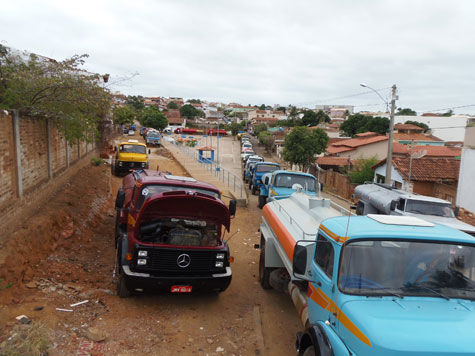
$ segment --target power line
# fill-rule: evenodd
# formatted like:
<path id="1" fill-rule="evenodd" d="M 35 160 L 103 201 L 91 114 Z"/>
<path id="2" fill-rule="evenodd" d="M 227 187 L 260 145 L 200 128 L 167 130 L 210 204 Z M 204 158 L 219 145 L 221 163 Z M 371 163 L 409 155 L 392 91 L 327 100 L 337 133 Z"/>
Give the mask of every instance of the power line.
<path id="1" fill-rule="evenodd" d="M 295 103 L 294 106 L 301 106 L 315 104 L 323 102 L 328 102 L 330 101 L 343 99 L 353 97 L 364 95 L 375 92 L 372 90 L 368 91 L 367 91 L 360 93 L 352 94 L 343 96 L 325 99 L 316 100 L 316 101 L 307 102 Z M 381 91 L 389 89 L 391 89 L 391 87 L 380 88 L 374 91 Z"/>
<path id="2" fill-rule="evenodd" d="M 457 106 L 445 108 L 439 109 L 434 109 L 419 111 L 417 112 L 425 112 L 442 111 L 446 111 L 454 109 L 470 107 L 474 107 L 475 105 L 475 104 L 469 104 L 467 105 Z"/>

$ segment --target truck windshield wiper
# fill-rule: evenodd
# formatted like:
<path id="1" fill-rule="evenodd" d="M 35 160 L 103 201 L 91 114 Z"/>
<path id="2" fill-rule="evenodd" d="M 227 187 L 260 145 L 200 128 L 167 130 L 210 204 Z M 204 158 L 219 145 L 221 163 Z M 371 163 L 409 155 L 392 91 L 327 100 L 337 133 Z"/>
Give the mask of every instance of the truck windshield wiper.
<path id="1" fill-rule="evenodd" d="M 397 293 L 392 290 L 392 288 L 384 287 L 380 287 L 382 288 L 372 288 L 369 290 L 376 291 L 383 290 L 389 294 L 397 297 L 403 299 L 404 297 L 404 296 Z"/>
<path id="2" fill-rule="evenodd" d="M 417 289 L 430 291 L 431 292 L 447 300 L 450 300 L 450 298 L 444 294 L 432 288 L 418 284 L 414 284 L 409 286 L 404 287 L 404 289 L 409 290 L 417 290 Z"/>

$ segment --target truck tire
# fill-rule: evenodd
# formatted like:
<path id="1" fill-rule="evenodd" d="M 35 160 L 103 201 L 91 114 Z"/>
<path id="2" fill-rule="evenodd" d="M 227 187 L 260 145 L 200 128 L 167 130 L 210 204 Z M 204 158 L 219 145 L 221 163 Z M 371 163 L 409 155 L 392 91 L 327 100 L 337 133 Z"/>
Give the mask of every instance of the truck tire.
<path id="1" fill-rule="evenodd" d="M 260 195 L 259 194 L 258 202 L 258 206 L 261 210 L 263 208 L 266 203 L 266 196 Z"/>
<path id="2" fill-rule="evenodd" d="M 252 187 L 252 179 L 250 179 L 249 184 L 249 188 L 251 191 Z"/>
<path id="3" fill-rule="evenodd" d="M 304 351 L 303 356 L 316 356 L 315 352 L 314 347 L 315 346 L 311 345 Z"/>
<path id="4" fill-rule="evenodd" d="M 275 269 L 271 268 L 265 267 L 265 249 L 261 247 L 259 262 L 259 281 L 263 289 L 272 289 L 272 287 L 270 284 L 270 273 Z"/>
<path id="5" fill-rule="evenodd" d="M 257 195 L 257 186 L 256 188 L 253 184 L 251 190 L 252 195 Z"/>
<path id="6" fill-rule="evenodd" d="M 127 298 L 131 296 L 131 293 L 127 288 L 125 284 L 125 279 L 122 272 L 120 272 L 117 284 L 117 295 L 121 298 Z"/>

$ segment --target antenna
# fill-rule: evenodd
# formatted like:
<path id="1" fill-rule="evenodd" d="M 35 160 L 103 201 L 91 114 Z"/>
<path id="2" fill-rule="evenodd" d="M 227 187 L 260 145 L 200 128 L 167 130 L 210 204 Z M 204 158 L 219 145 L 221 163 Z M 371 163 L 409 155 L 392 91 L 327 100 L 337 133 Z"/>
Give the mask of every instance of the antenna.
<path id="1" fill-rule="evenodd" d="M 236 235 L 236 234 L 240 232 L 240 230 L 238 227 L 237 231 L 233 232 L 235 233 L 233 234 L 224 242 L 228 243 L 232 237 Z"/>
<path id="2" fill-rule="evenodd" d="M 350 222 L 350 218 L 352 214 L 351 215 L 351 210 L 349 210 L 349 212 L 347 224 L 345 235 L 346 238 L 348 235 L 349 226 Z"/>

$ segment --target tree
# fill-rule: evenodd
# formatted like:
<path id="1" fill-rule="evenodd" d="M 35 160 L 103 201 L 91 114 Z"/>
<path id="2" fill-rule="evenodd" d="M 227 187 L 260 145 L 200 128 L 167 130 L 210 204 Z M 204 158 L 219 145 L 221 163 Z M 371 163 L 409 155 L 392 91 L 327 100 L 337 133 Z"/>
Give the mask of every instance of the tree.
<path id="1" fill-rule="evenodd" d="M 191 120 L 192 119 L 199 115 L 199 110 L 194 107 L 193 105 L 187 104 L 185 105 L 184 105 L 180 108 L 180 112 L 182 116 L 187 118 Z"/>
<path id="2" fill-rule="evenodd" d="M 131 95 L 127 96 L 127 102 L 126 100 L 127 105 L 132 106 L 136 111 L 140 111 L 144 109 L 143 98 L 142 96 L 129 96 Z"/>
<path id="3" fill-rule="evenodd" d="M 154 107 L 146 107 L 142 112 L 140 121 L 144 126 L 153 128 L 159 130 L 165 129 L 168 125 L 168 121 L 164 114 L 160 112 L 158 108 Z"/>
<path id="4" fill-rule="evenodd" d="M 30 54 L 27 59 L 19 55 L 12 54 L 9 48 L 0 45 L 0 109 L 14 109 L 33 118 L 38 118 L 50 120 L 66 138 L 71 143 L 80 140 L 90 140 L 91 132 L 97 133 L 97 128 L 99 124 L 110 110 L 112 100 L 110 93 L 101 84 L 104 78 L 98 74 L 92 74 L 80 69 L 88 55 L 76 55 L 63 61 L 56 61 Z"/>
<path id="5" fill-rule="evenodd" d="M 254 133 L 257 137 L 258 136 L 260 132 L 265 131 L 267 131 L 267 125 L 265 124 L 259 124 L 254 127 Z"/>
<path id="6" fill-rule="evenodd" d="M 168 103 L 167 106 L 168 109 L 178 109 L 178 106 L 176 102 L 172 101 Z"/>
<path id="7" fill-rule="evenodd" d="M 298 112 L 297 108 L 295 106 L 291 106 L 290 109 L 289 115 L 288 115 L 290 120 L 295 121 L 297 118 L 299 113 Z"/>
<path id="8" fill-rule="evenodd" d="M 134 122 L 135 115 L 135 111 L 129 106 L 116 106 L 113 110 L 113 122 L 119 125 L 133 124 Z"/>
<path id="9" fill-rule="evenodd" d="M 261 104 L 259 108 L 259 110 L 266 110 L 266 105 L 265 104 Z"/>
<path id="10" fill-rule="evenodd" d="M 233 136 L 235 136 L 237 135 L 239 130 L 241 129 L 241 126 L 235 122 L 232 122 L 229 126 L 229 130 L 230 130 Z"/>
<path id="11" fill-rule="evenodd" d="M 355 183 L 362 184 L 367 181 L 372 181 L 374 177 L 374 172 L 372 168 L 378 161 L 377 157 L 375 156 L 368 159 L 358 159 L 354 164 L 353 171 L 349 173 L 350 177 L 351 183 Z"/>
<path id="12" fill-rule="evenodd" d="M 286 108 L 281 106 L 276 109 L 278 111 L 283 111 L 281 112 L 286 113 Z"/>
<path id="13" fill-rule="evenodd" d="M 384 117 L 374 117 L 367 122 L 366 126 L 364 126 L 363 131 L 359 131 L 358 133 L 367 132 L 369 131 L 374 132 L 381 134 L 386 134 L 389 130 L 389 119 Z"/>
<path id="14" fill-rule="evenodd" d="M 270 132 L 266 131 L 261 131 L 258 136 L 259 143 L 263 145 L 265 147 L 266 151 L 270 153 L 273 145 L 274 143 L 274 138 L 272 134 Z"/>
<path id="15" fill-rule="evenodd" d="M 195 104 L 199 104 L 201 103 L 200 99 L 191 99 L 187 101 L 192 104 L 195 103 Z"/>
<path id="16" fill-rule="evenodd" d="M 304 169 L 315 161 L 315 155 L 322 153 L 326 148 L 328 144 L 329 138 L 325 131 L 319 128 L 311 130 L 305 127 L 296 127 L 285 137 L 284 145 L 283 158 L 292 164 L 302 165 Z"/>
<path id="17" fill-rule="evenodd" d="M 440 115 L 444 117 L 449 117 L 453 115 L 453 110 L 448 110 L 448 111 L 442 114 Z"/>
<path id="18" fill-rule="evenodd" d="M 404 123 L 406 124 L 410 124 L 423 128 L 425 133 L 426 132 L 429 131 L 430 128 L 429 127 L 427 124 L 421 122 L 409 120 L 408 120 Z"/>
<path id="19" fill-rule="evenodd" d="M 356 134 L 370 131 L 382 134 L 386 134 L 389 129 L 389 119 L 382 117 L 376 117 L 368 116 L 360 114 L 353 114 L 355 115 L 350 115 L 350 117 L 340 125 L 340 130 L 343 131 L 346 136 L 354 137 Z"/>
<path id="20" fill-rule="evenodd" d="M 394 114 L 397 115 L 413 116 L 417 116 L 417 112 L 409 108 L 403 108 L 405 109 L 399 108 L 398 107 L 398 111 Z"/>
<path id="21" fill-rule="evenodd" d="M 317 113 L 311 110 L 305 110 L 302 119 L 302 125 L 307 126 L 314 126 L 318 125 L 319 121 L 318 123 Z"/>

